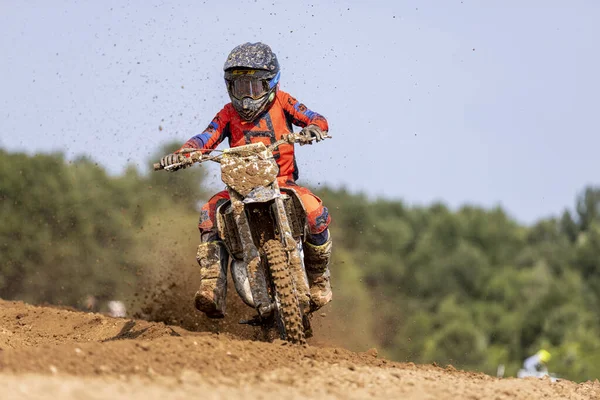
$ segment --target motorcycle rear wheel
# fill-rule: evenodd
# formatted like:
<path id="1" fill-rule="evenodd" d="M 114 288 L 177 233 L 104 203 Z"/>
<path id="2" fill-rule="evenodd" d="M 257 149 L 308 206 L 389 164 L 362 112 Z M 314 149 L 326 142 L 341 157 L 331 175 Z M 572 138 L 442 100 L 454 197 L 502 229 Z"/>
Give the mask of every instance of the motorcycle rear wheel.
<path id="1" fill-rule="evenodd" d="M 275 314 L 275 318 L 281 339 L 296 344 L 305 344 L 306 342 L 304 331 L 303 318 L 298 299 L 295 287 L 282 243 L 276 240 L 271 240 L 264 244 L 263 248 L 271 275 L 277 307 Z"/>

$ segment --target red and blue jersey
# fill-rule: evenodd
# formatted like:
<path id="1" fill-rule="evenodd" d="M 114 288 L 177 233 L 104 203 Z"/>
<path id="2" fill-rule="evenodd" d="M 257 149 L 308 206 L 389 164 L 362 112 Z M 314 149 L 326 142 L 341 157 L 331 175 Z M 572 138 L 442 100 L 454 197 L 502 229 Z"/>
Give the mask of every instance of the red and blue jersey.
<path id="1" fill-rule="evenodd" d="M 210 150 L 214 149 L 227 137 L 230 147 L 234 147 L 259 142 L 269 145 L 281 139 L 283 135 L 293 132 L 292 125 L 303 127 L 314 124 L 324 131 L 328 131 L 328 123 L 324 116 L 310 110 L 303 104 L 287 93 L 279 90 L 270 108 L 253 121 L 249 122 L 244 121 L 238 114 L 231 103 L 226 104 L 217 114 L 207 128 L 201 133 L 192 137 L 181 148 L 194 148 Z M 283 144 L 273 153 L 279 166 L 279 177 L 296 180 L 298 179 L 298 171 L 294 154 L 294 144 Z"/>

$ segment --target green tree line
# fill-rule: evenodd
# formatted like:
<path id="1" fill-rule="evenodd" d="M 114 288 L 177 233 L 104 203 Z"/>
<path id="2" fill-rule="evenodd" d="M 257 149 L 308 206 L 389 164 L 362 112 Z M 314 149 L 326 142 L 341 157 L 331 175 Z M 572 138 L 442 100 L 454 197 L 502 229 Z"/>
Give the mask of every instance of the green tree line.
<path id="1" fill-rule="evenodd" d="M 334 257 L 331 269 L 335 300 L 326 309 L 336 323 L 330 341 L 353 348 L 374 344 L 390 358 L 401 361 L 434 362 L 495 374 L 498 364 L 506 365 L 506 374 L 514 376 L 524 358 L 545 347 L 554 355 L 548 369 L 574 381 L 600 378 L 600 188 L 587 187 L 576 197 L 574 210 L 527 226 L 518 223 L 500 208 L 486 209 L 466 205 L 454 212 L 441 203 L 425 207 L 408 206 L 399 200 L 369 200 L 366 196 L 341 189 L 318 189 L 333 218 Z M 143 269 L 156 267 L 160 242 L 175 252 L 188 247 L 196 240 L 181 241 L 176 235 L 192 235 L 197 220 L 196 203 L 208 196 L 202 189 L 203 171 L 200 166 L 173 174 L 142 171 L 130 166 L 122 175 L 112 176 L 87 157 L 68 162 L 61 153 L 30 155 L 0 151 L 0 297 L 36 303 L 50 303 L 80 307 L 87 294 L 131 298 Z M 151 162 L 177 146 L 170 143 L 151 157 Z"/>
<path id="2" fill-rule="evenodd" d="M 560 218 L 543 219 L 532 226 L 519 225 L 500 208 L 488 210 L 467 205 L 454 212 L 441 203 L 426 207 L 407 207 L 400 201 L 381 200 L 370 201 L 364 196 L 349 193 L 344 190 L 324 190 L 319 193 L 335 219 L 332 229 L 336 246 L 335 255 L 345 257 L 343 264 L 336 262 L 332 267 L 360 271 L 359 278 L 371 301 L 372 334 L 388 356 L 397 360 L 446 364 L 495 374 L 499 364 L 505 365 L 507 374 L 514 376 L 525 358 L 541 348 L 547 348 L 553 356 L 549 364 L 550 371 L 574 380 L 597 379 L 600 375 L 600 189 L 588 187 L 578 196 L 574 214 L 566 210 Z"/>
<path id="3" fill-rule="evenodd" d="M 142 174 L 131 166 L 120 176 L 110 177 L 104 169 L 89 159 L 83 157 L 67 163 L 62 153 L 29 155 L 0 150 L 0 283 L 0 297 L 6 299 L 18 299 L 33 303 L 46 303 L 79 306 L 89 294 L 102 300 L 125 295 L 132 291 L 143 264 L 145 249 L 138 241 L 151 215 L 171 207 L 190 209 L 202 194 L 200 185 L 203 175 L 198 169 L 186 176 L 173 174 Z M 164 147 L 165 152 L 176 148 L 175 143 Z M 159 234 L 162 227 L 153 227 Z"/>

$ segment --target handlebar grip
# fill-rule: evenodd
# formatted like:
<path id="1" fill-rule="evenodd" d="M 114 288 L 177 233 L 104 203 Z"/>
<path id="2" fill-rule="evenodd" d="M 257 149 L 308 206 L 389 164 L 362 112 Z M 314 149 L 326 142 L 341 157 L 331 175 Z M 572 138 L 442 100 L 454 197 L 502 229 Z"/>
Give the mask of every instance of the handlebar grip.
<path id="1" fill-rule="evenodd" d="M 162 170 L 163 168 L 163 166 L 159 163 L 155 163 L 154 162 L 153 167 L 155 171 Z"/>

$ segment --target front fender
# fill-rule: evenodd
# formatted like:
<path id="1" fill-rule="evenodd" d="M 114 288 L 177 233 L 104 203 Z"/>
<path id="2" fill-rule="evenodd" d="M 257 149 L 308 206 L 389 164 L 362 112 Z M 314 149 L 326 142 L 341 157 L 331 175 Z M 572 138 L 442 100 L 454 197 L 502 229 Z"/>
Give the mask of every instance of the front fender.
<path id="1" fill-rule="evenodd" d="M 272 189 L 264 186 L 259 186 L 251 191 L 243 200 L 243 204 L 260 203 L 268 202 L 277 198 L 281 197 L 281 193 L 277 190 Z"/>

